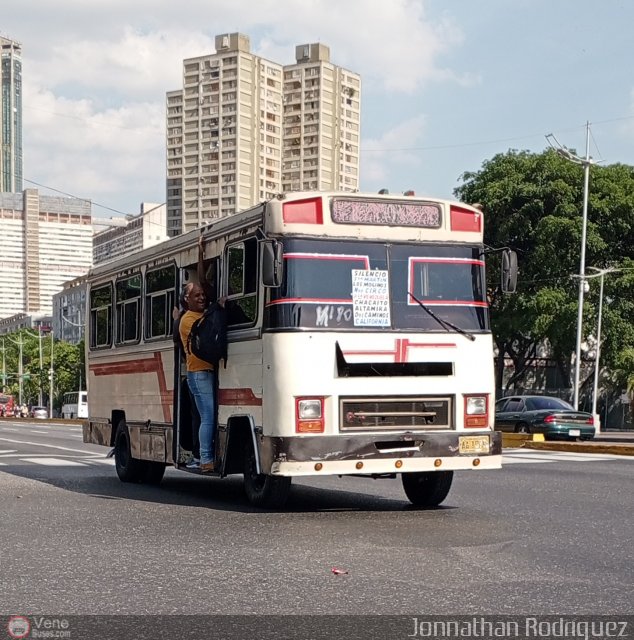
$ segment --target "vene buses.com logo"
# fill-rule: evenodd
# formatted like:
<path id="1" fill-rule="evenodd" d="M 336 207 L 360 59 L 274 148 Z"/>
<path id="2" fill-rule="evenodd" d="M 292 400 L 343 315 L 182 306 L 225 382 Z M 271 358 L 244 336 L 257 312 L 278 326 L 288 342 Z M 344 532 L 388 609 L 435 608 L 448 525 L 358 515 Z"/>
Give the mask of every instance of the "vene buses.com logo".
<path id="1" fill-rule="evenodd" d="M 31 629 L 31 625 L 28 618 L 24 616 L 16 615 L 18 616 L 11 616 L 8 621 L 7 628 L 8 633 L 11 638 L 19 639 L 26 638 L 29 634 Z"/>

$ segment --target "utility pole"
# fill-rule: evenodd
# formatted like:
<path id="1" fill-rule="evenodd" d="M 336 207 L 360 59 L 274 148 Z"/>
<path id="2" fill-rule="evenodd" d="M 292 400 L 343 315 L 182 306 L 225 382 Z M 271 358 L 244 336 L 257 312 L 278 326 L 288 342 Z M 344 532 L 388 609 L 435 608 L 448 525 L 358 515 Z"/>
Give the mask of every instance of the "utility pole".
<path id="1" fill-rule="evenodd" d="M 43 367 L 43 355 L 42 342 L 43 336 L 41 331 L 41 327 L 42 326 L 38 325 L 38 332 L 37 336 L 39 341 L 39 364 L 40 368 L 39 385 L 39 406 L 43 406 L 43 388 L 41 376 L 41 372 Z M 36 337 L 36 334 L 27 331 L 27 334 Z"/>
<path id="2" fill-rule="evenodd" d="M 583 305 L 585 289 L 588 285 L 585 273 L 585 262 L 586 242 L 590 167 L 593 162 L 589 155 L 590 145 L 590 123 L 586 121 L 586 147 L 584 159 L 578 156 L 559 143 L 553 134 L 548 134 L 546 138 L 549 144 L 554 148 L 557 153 L 566 159 L 583 166 L 584 174 L 582 216 L 582 231 L 579 275 L 577 327 L 574 379 L 573 387 L 574 397 L 573 405 L 578 411 L 579 399 L 581 349 L 583 326 Z M 552 144 L 551 138 L 557 144 Z"/>
<path id="3" fill-rule="evenodd" d="M 50 378 L 50 387 L 49 410 L 49 418 L 52 419 L 53 417 L 53 408 L 54 386 L 54 342 L 53 331 L 50 332 L 51 340 L 51 357 L 49 374 Z"/>
<path id="4" fill-rule="evenodd" d="M 23 342 L 22 337 L 20 334 L 17 341 L 7 336 L 8 339 L 15 344 L 17 344 L 19 349 L 18 368 L 19 395 L 19 405 L 22 406 L 23 390 L 23 350 L 22 352 Z M 4 352 L 3 355 L 4 358 Z"/>
<path id="5" fill-rule="evenodd" d="M 1 388 L 3 393 L 5 391 L 6 381 L 6 370 L 5 349 L 5 345 L 4 338 L 2 338 L 2 384 Z"/>

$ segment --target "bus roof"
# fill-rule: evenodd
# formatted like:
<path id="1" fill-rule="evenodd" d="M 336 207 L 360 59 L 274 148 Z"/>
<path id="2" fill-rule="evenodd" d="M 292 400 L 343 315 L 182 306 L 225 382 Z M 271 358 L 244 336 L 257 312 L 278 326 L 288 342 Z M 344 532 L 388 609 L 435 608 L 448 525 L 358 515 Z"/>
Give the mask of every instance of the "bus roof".
<path id="1" fill-rule="evenodd" d="M 198 236 L 202 233 L 206 240 L 227 236 L 250 227 L 262 226 L 264 232 L 273 236 L 290 235 L 411 242 L 451 242 L 477 244 L 482 242 L 483 228 L 482 212 L 476 207 L 445 199 L 398 195 L 338 192 L 293 192 L 284 194 L 246 210 L 195 229 L 148 248 L 93 268 L 88 275 L 88 280 L 95 280 L 141 264 L 164 263 L 175 255 L 186 250 L 196 251 Z M 191 261 L 196 262 L 197 255 L 192 252 Z"/>

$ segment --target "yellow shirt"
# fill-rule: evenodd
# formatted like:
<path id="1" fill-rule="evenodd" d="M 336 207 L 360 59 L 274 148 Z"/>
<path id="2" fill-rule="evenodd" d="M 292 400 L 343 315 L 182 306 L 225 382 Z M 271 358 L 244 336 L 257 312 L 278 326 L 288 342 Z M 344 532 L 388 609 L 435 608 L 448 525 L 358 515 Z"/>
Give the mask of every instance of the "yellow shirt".
<path id="1" fill-rule="evenodd" d="M 186 311 L 180 319 L 179 330 L 181 340 L 185 350 L 186 358 L 186 365 L 187 371 L 192 372 L 210 370 L 214 369 L 213 365 L 201 359 L 189 352 L 188 345 L 188 339 L 193 323 L 201 317 L 204 313 L 200 312 Z"/>

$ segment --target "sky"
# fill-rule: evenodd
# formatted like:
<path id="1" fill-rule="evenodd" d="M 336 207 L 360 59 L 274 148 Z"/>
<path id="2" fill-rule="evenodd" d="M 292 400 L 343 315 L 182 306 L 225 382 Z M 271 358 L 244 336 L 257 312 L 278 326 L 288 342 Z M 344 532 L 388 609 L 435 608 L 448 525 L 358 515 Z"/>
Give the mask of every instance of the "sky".
<path id="1" fill-rule="evenodd" d="M 362 75 L 360 191 L 374 192 L 386 187 L 392 194 L 412 189 L 419 195 L 451 198 L 464 172 L 480 170 L 484 161 L 514 148 L 540 152 L 547 148 L 546 134 L 553 133 L 561 144 L 585 154 L 586 122 L 591 122 L 591 156 L 596 160 L 634 165 L 634 2 L 623 0 L 285 0 L 2 0 L 0 34 L 22 43 L 23 84 L 24 188 L 38 188 L 44 194 L 65 194 L 92 200 L 94 216 L 106 217 L 139 213 L 141 202 L 165 202 L 165 93 L 182 87 L 182 59 L 215 52 L 214 35 L 237 32 L 250 36 L 251 52 L 282 64 L 294 63 L 295 45 L 320 42 L 330 46 L 330 61 Z"/>

